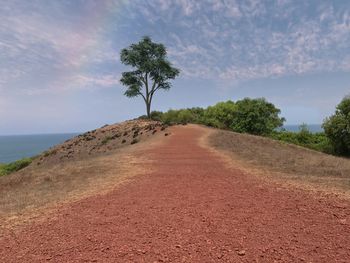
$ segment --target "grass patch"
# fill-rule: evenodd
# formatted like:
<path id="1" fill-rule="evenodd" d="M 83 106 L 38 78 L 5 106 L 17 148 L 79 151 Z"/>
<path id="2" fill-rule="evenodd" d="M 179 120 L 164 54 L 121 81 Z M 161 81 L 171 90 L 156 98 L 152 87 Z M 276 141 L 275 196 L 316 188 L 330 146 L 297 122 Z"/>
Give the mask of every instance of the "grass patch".
<path id="1" fill-rule="evenodd" d="M 0 176 L 8 175 L 9 174 L 20 170 L 28 166 L 33 160 L 33 158 L 22 158 L 24 159 L 17 160 L 17 161 L 6 164 L 0 164 Z"/>
<path id="2" fill-rule="evenodd" d="M 108 136 L 104 138 L 101 142 L 102 146 L 103 145 L 107 144 L 111 139 L 112 141 L 112 137 Z"/>

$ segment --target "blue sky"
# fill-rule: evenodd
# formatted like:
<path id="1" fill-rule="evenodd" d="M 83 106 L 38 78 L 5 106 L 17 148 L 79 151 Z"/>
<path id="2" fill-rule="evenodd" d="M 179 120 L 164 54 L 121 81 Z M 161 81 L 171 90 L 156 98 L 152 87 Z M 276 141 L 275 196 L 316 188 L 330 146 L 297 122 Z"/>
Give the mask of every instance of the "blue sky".
<path id="1" fill-rule="evenodd" d="M 313 0 L 304 1 L 292 0 L 235 0 L 231 1 L 217 0 L 156 0 L 152 1 L 138 0 L 129 1 L 115 0 L 30 0 L 0 0 L 0 134 L 16 134 L 84 131 L 144 114 L 145 108 L 141 99 L 130 99 L 123 96 L 124 88 L 119 82 L 121 72 L 129 70 L 119 62 L 119 51 L 148 34 L 154 41 L 161 42 L 167 46 L 169 58 L 181 71 L 181 76 L 173 82 L 173 88 L 168 92 L 158 93 L 154 100 L 153 109 L 160 110 L 175 108 L 210 105 L 223 100 L 235 100 L 246 97 L 263 97 L 279 106 L 288 124 L 321 123 L 324 118 L 332 113 L 342 97 L 350 93 L 350 2 L 346 0 L 331 1 Z"/>

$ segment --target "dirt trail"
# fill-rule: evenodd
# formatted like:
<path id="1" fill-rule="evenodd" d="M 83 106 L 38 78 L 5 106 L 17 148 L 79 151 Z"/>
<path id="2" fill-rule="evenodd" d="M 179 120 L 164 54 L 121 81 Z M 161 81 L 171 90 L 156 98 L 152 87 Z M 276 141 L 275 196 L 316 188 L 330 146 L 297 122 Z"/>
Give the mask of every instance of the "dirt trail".
<path id="1" fill-rule="evenodd" d="M 156 168 L 151 174 L 145 174 L 105 195 L 93 196 L 60 209 L 56 218 L 32 225 L 15 234 L 8 234 L 0 239 L 0 262 L 211 262 L 350 262 L 350 202 L 329 197 L 316 197 L 312 194 L 301 190 L 287 189 L 276 184 L 263 181 L 256 177 L 243 174 L 239 169 L 233 170 L 226 167 L 222 159 L 199 144 L 199 137 L 207 130 L 193 125 L 173 128 L 171 136 L 166 138 L 166 143 L 161 144 L 151 150 L 143 150 L 136 153 L 143 156 L 149 156 Z M 152 164 L 148 162 L 140 165 L 146 167 Z"/>

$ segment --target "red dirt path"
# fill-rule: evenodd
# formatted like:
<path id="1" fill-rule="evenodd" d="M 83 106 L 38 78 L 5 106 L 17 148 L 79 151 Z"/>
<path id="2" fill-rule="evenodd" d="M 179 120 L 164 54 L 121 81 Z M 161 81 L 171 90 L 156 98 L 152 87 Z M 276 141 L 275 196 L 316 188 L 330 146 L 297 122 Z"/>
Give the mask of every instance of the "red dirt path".
<path id="1" fill-rule="evenodd" d="M 0 262 L 198 262 L 350 262 L 350 201 L 343 201 L 330 197 L 316 197 L 305 191 L 285 188 L 259 179 L 225 167 L 223 160 L 205 148 L 199 146 L 198 139 L 206 130 L 195 126 L 175 128 L 164 144 L 137 154 L 148 155 L 157 167 L 151 174 L 146 174 L 106 195 L 94 196 L 72 204 L 57 211 L 57 218 L 30 225 L 18 233 L 3 237 L 0 241 Z"/>

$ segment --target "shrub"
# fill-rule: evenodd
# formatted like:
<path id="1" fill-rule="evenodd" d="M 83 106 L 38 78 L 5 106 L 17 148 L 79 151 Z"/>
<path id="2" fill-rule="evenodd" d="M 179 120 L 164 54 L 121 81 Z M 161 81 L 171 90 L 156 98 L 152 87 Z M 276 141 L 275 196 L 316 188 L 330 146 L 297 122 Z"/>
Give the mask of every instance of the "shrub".
<path id="1" fill-rule="evenodd" d="M 177 121 L 178 123 L 185 124 L 192 122 L 195 122 L 195 117 L 189 109 L 178 110 Z"/>
<path id="2" fill-rule="evenodd" d="M 271 103 L 268 102 L 263 98 L 254 99 L 246 98 L 236 102 L 236 111 L 234 115 L 234 121 L 232 122 L 231 129 L 237 132 L 248 133 L 258 135 L 266 135 L 271 133 L 277 128 L 282 126 L 285 119 L 279 117 L 280 109 L 277 108 Z"/>
<path id="3" fill-rule="evenodd" d="M 204 115 L 205 111 L 205 109 L 198 107 L 194 107 L 192 108 L 188 108 L 187 110 L 191 112 L 193 120 L 191 121 L 194 123 L 202 124 L 203 122 Z"/>
<path id="4" fill-rule="evenodd" d="M 162 120 L 163 112 L 159 111 L 152 111 L 150 115 L 150 118 L 155 121 L 160 121 Z"/>
<path id="5" fill-rule="evenodd" d="M 323 126 L 326 135 L 329 139 L 333 147 L 335 153 L 343 155 L 350 155 L 350 96 L 346 96 L 340 103 L 336 108 L 335 114 L 324 120 Z"/>
<path id="6" fill-rule="evenodd" d="M 205 110 L 204 115 L 203 124 L 218 128 L 229 128 L 233 123 L 235 119 L 236 110 L 236 106 L 234 102 L 229 100 L 229 101 L 224 102 L 220 102 L 213 106 L 210 106 Z"/>
<path id="7" fill-rule="evenodd" d="M 6 164 L 0 164 L 0 176 L 6 175 L 20 170 L 28 166 L 33 160 L 33 158 L 24 158 L 14 162 Z"/>
<path id="8" fill-rule="evenodd" d="M 321 151 L 327 153 L 332 153 L 332 148 L 328 139 L 324 133 L 311 133 L 308 128 L 306 124 L 302 124 L 299 129 L 299 132 L 293 132 L 282 130 L 284 131 L 275 131 L 268 136 L 271 138 L 289 143 L 298 145 L 309 148 L 314 150 Z"/>

